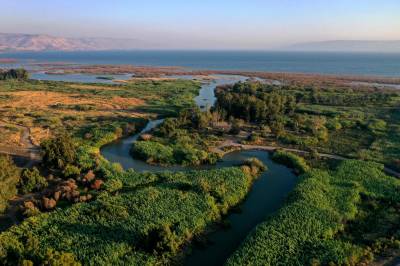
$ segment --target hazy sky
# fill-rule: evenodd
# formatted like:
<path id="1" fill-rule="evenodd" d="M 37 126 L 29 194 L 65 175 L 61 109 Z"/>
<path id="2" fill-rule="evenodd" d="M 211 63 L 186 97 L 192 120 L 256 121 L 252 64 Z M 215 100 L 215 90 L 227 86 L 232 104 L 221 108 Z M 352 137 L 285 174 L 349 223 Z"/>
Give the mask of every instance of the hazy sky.
<path id="1" fill-rule="evenodd" d="M 345 39 L 392 40 L 400 40 L 400 0 L 263 0 L 65 0 L 0 0 L 0 32 L 21 33 L 40 33 L 71 37 L 116 37 L 133 38 L 160 45 L 166 48 L 203 48 L 262 49 L 275 48 L 296 42 Z"/>

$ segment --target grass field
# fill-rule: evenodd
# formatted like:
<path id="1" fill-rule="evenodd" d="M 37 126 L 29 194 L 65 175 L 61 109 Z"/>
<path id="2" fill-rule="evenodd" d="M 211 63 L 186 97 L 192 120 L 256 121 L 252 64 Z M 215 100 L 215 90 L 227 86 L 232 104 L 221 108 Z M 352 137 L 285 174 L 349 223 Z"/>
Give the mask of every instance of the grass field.
<path id="1" fill-rule="evenodd" d="M 60 128 L 64 128 L 73 133 L 82 132 L 83 128 L 98 126 L 101 127 L 110 123 L 118 123 L 125 126 L 134 121 L 160 115 L 169 116 L 174 115 L 180 108 L 193 106 L 193 97 L 198 93 L 199 84 L 195 82 L 179 80 L 155 81 L 137 81 L 120 85 L 84 84 L 78 84 L 59 82 L 29 81 L 21 81 L 9 80 L 0 82 L 0 126 L 2 133 L 0 140 L 0 145 L 13 146 L 24 146 L 21 142 L 21 132 L 16 125 L 21 125 L 29 128 L 33 143 L 37 145 L 45 138 L 52 136 L 53 132 Z"/>

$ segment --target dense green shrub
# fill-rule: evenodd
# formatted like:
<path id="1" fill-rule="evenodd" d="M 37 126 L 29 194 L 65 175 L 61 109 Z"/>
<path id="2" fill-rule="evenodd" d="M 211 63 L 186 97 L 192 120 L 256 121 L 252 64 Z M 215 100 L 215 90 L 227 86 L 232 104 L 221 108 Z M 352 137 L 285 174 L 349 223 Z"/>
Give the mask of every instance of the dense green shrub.
<path id="1" fill-rule="evenodd" d="M 111 193 L 116 192 L 122 189 L 123 187 L 123 182 L 119 179 L 111 179 L 107 181 L 104 186 L 105 186 L 105 190 Z"/>
<path id="2" fill-rule="evenodd" d="M 81 172 L 81 169 L 80 169 L 76 166 L 69 164 L 68 165 L 67 164 L 63 170 L 63 174 L 65 178 L 75 178 L 79 176 Z"/>
<path id="3" fill-rule="evenodd" d="M 132 150 L 132 154 L 135 158 L 142 159 L 149 163 L 172 164 L 174 163 L 173 154 L 173 149 L 160 143 L 151 141 L 139 141 L 134 143 Z"/>
<path id="4" fill-rule="evenodd" d="M 308 171 L 310 169 L 305 160 L 301 157 L 293 153 L 281 150 L 278 150 L 273 154 L 272 159 L 275 161 L 283 164 L 298 171 L 300 173 L 304 173 Z"/>
<path id="5" fill-rule="evenodd" d="M 48 186 L 48 184 L 45 178 L 40 174 L 39 170 L 35 167 L 31 169 L 25 169 L 22 171 L 21 178 L 19 185 L 19 189 L 22 194 L 27 194 L 27 193 L 39 191 Z"/>
<path id="6" fill-rule="evenodd" d="M 68 164 L 74 164 L 76 159 L 76 149 L 75 144 L 71 137 L 65 132 L 58 133 L 58 135 L 51 139 L 46 140 L 41 143 L 41 146 L 43 154 L 43 163 L 48 166 L 56 168 L 61 169 L 65 168 Z"/>
<path id="7" fill-rule="evenodd" d="M 156 164 L 169 165 L 177 164 L 182 165 L 192 165 L 211 164 L 215 164 L 220 158 L 218 154 L 198 149 L 189 144 L 185 144 L 165 145 L 161 143 L 153 141 L 137 141 L 132 147 L 131 153 L 133 157 L 144 160 L 148 163 Z"/>
<path id="8" fill-rule="evenodd" d="M 0 213 L 4 212 L 7 206 L 7 201 L 14 196 L 17 192 L 17 185 L 20 178 L 20 174 L 19 169 L 15 166 L 10 157 L 0 155 Z"/>
<path id="9" fill-rule="evenodd" d="M 374 119 L 368 122 L 368 129 L 369 129 L 374 132 L 377 132 L 386 130 L 387 124 L 384 120 L 378 119 Z"/>
<path id="10" fill-rule="evenodd" d="M 342 129 L 342 125 L 339 120 L 340 119 L 334 118 L 336 119 L 329 119 L 326 125 L 326 127 L 330 130 L 338 131 L 338 130 Z"/>

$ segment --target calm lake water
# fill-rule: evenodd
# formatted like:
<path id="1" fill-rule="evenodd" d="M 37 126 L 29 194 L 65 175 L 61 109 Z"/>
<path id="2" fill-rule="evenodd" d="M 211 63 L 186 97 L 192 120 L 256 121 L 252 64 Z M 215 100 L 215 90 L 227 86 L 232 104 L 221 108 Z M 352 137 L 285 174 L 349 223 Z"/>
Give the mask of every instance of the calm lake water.
<path id="1" fill-rule="evenodd" d="M 215 51 L 109 51 L 105 52 L 42 52 L 8 53 L 0 54 L 0 58 L 14 58 L 20 60 L 23 64 L 35 62 L 65 62 L 83 64 L 125 64 L 155 66 L 181 66 L 193 69 L 232 70 L 255 71 L 290 72 L 333 74 L 361 75 L 400 76 L 400 54 L 370 53 L 351 53 L 293 52 Z M 0 66 L 9 66 L 11 64 L 5 64 Z"/>
<path id="2" fill-rule="evenodd" d="M 132 74 L 120 75 L 100 75 L 78 74 L 53 74 L 37 73 L 33 73 L 29 76 L 33 79 L 38 80 L 61 81 L 75 82 L 82 83 L 96 83 L 115 84 L 116 81 L 121 80 L 127 80 L 132 78 Z M 101 77 L 106 77 L 111 79 L 98 78 Z"/>

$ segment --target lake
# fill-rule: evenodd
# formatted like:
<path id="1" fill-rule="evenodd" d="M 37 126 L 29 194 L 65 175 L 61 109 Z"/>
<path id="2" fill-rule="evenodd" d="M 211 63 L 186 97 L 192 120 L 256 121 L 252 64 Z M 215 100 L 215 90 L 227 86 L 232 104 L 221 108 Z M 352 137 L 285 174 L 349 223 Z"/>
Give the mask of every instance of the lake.
<path id="1" fill-rule="evenodd" d="M 400 54 L 378 53 L 349 53 L 317 52 L 279 52 L 257 51 L 97 51 L 95 52 L 39 52 L 5 53 L 0 54 L 0 58 L 14 58 L 19 60 L 19 64 L 0 64 L 0 67 L 24 66 L 30 63 L 47 62 L 64 62 L 82 64 L 125 64 L 149 66 L 180 66 L 197 70 L 201 69 L 220 70 L 262 71 L 277 72 L 291 72 L 333 74 L 362 75 L 393 76 L 400 77 Z"/>

